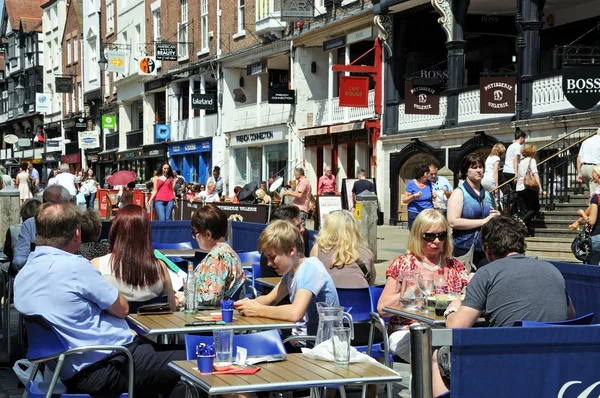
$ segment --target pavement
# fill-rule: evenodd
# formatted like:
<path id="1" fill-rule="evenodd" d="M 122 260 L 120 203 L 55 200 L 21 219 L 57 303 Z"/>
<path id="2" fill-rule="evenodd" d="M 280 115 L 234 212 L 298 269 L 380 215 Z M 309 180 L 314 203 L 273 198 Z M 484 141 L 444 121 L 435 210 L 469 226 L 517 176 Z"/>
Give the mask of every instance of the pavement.
<path id="1" fill-rule="evenodd" d="M 375 266 L 378 277 L 384 277 L 389 264 L 400 254 L 405 252 L 409 235 L 409 231 L 405 228 L 394 226 L 388 226 L 384 225 L 377 227 L 378 238 L 377 243 L 377 257 Z M 0 398 L 20 398 L 24 391 L 23 386 L 19 385 L 19 381 L 12 369 L 12 365 L 9 364 L 5 341 L 0 333 Z M 393 396 L 396 397 L 406 398 L 410 397 L 409 391 L 410 371 L 409 365 L 405 364 L 394 364 L 394 369 L 400 373 L 403 377 L 403 382 L 393 386 Z M 16 347 L 18 324 L 17 326 L 18 314 L 14 308 L 11 312 L 11 334 L 13 347 Z M 379 397 L 385 397 L 384 391 L 380 391 Z"/>

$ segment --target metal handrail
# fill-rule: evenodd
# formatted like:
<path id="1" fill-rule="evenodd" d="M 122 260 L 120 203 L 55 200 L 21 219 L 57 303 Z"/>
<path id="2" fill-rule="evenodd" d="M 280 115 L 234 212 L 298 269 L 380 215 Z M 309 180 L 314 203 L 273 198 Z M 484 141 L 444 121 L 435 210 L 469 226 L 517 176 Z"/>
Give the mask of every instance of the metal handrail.
<path id="1" fill-rule="evenodd" d="M 536 152 L 539 152 L 560 141 L 566 139 L 574 134 L 579 132 L 583 130 L 593 130 L 594 132 L 582 138 L 575 143 L 567 147 L 562 149 L 558 152 L 539 162 L 538 166 L 543 164 L 556 156 L 563 153 L 594 135 L 598 129 L 595 127 L 583 127 L 577 129 L 572 132 L 553 141 L 539 148 L 538 148 Z M 511 179 L 506 181 L 497 187 L 496 190 L 499 190 L 510 183 L 518 178 L 518 173 L 515 173 L 515 177 Z"/>

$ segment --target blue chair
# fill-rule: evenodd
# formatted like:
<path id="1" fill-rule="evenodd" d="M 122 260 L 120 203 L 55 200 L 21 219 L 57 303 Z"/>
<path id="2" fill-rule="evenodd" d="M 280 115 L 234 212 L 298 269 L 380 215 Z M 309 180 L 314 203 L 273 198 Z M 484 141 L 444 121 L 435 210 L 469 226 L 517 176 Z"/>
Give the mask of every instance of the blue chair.
<path id="1" fill-rule="evenodd" d="M 286 354 L 285 348 L 278 330 L 269 330 L 248 334 L 235 334 L 233 337 L 233 343 L 232 356 L 236 357 L 236 346 L 246 347 L 248 356 L 267 355 Z M 196 354 L 195 349 L 197 345 L 201 343 L 210 344 L 214 343 L 213 336 L 190 335 L 185 335 L 186 355 L 186 360 L 191 360 L 196 359 Z"/>
<path id="2" fill-rule="evenodd" d="M 512 326 L 532 327 L 561 326 L 586 325 L 591 325 L 595 314 L 594 313 L 590 313 L 579 317 L 563 321 L 549 322 L 542 322 L 522 320 L 515 321 L 514 325 Z"/>
<path id="3" fill-rule="evenodd" d="M 237 254 L 240 259 L 241 263 L 258 263 L 260 262 L 261 254 L 259 251 L 253 251 L 251 252 L 238 252 Z"/>
<path id="4" fill-rule="evenodd" d="M 264 293 L 262 285 L 256 283 L 256 279 L 261 278 L 260 264 L 259 263 L 256 263 L 252 264 L 252 274 L 251 287 L 254 292 L 256 292 L 256 295 Z"/>
<path id="5" fill-rule="evenodd" d="M 66 356 L 92 351 L 118 351 L 122 352 L 127 356 L 128 376 L 128 394 L 122 394 L 121 397 L 133 396 L 134 380 L 134 367 L 132 355 L 126 347 L 114 345 L 104 345 L 81 347 L 69 349 L 66 342 L 47 321 L 43 316 L 39 315 L 24 316 L 25 325 L 27 332 L 29 345 L 26 358 L 34 364 L 29 380 L 26 386 L 26 391 L 31 398 L 39 398 L 43 397 L 50 398 L 53 394 L 59 375 L 64 363 Z M 41 363 L 58 359 L 50 385 L 46 387 L 47 383 L 35 381 L 34 379 L 39 369 Z M 90 395 L 84 394 L 61 394 L 60 397 L 91 397 Z"/>
<path id="6" fill-rule="evenodd" d="M 138 308 L 144 305 L 156 304 L 163 303 L 168 303 L 168 295 L 162 295 L 146 301 L 130 301 L 129 304 L 129 314 L 133 314 L 137 313 Z"/>
<path id="7" fill-rule="evenodd" d="M 165 243 L 153 242 L 152 245 L 153 249 L 162 250 L 186 250 L 193 249 L 191 242 L 168 243 Z"/>

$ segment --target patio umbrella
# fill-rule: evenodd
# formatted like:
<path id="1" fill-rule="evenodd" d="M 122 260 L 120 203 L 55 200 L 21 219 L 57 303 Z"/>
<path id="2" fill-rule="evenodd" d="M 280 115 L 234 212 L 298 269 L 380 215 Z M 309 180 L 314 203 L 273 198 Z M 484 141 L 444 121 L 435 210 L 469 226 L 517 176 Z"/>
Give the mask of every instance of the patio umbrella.
<path id="1" fill-rule="evenodd" d="M 112 186 L 122 185 L 126 185 L 131 182 L 137 180 L 137 173 L 132 171 L 124 170 L 114 173 L 106 178 L 106 181 Z"/>

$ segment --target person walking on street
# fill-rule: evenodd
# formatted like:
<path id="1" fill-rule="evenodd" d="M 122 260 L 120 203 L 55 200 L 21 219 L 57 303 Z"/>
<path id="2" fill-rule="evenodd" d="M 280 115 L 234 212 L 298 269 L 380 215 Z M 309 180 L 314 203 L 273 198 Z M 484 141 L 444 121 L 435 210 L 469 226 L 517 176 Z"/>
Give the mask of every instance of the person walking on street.
<path id="1" fill-rule="evenodd" d="M 433 198 L 432 184 L 429 178 L 429 167 L 424 164 L 420 164 L 415 167 L 413 179 L 408 182 L 406 186 L 405 191 L 402 198 L 402 202 L 407 205 L 408 215 L 408 229 L 411 230 L 413 222 L 422 210 L 433 208 L 432 198 Z"/>
<path id="2" fill-rule="evenodd" d="M 366 179 L 366 170 L 361 168 L 358 172 L 358 180 L 354 182 L 352 190 L 352 209 L 354 209 L 356 204 L 356 197 L 360 194 L 365 191 L 375 193 L 375 188 L 374 184 L 370 181 Z"/>
<path id="3" fill-rule="evenodd" d="M 308 214 L 311 196 L 312 196 L 312 189 L 310 184 L 305 176 L 304 168 L 299 167 L 295 169 L 295 177 L 297 181 L 295 192 L 290 189 L 286 189 L 282 192 L 284 196 L 290 196 L 294 197 L 293 204 L 297 206 L 300 210 L 300 216 L 302 220 L 302 225 L 305 226 L 306 221 Z"/>
<path id="4" fill-rule="evenodd" d="M 21 167 L 17 175 L 16 180 L 16 186 L 18 187 L 20 195 L 20 205 L 22 206 L 25 201 L 33 197 L 32 193 L 29 186 L 30 176 L 27 172 L 25 168 Z"/>
<path id="5" fill-rule="evenodd" d="M 520 162 L 518 167 L 517 194 L 519 206 L 519 214 L 520 219 L 529 228 L 531 220 L 536 216 L 540 209 L 539 199 L 539 195 L 544 193 L 539 177 L 536 160 L 535 161 L 536 150 L 536 146 L 528 144 L 523 147 L 522 152 L 523 159 Z M 529 170 L 537 183 L 537 187 L 525 186 L 525 176 Z"/>
<path id="6" fill-rule="evenodd" d="M 38 192 L 40 180 L 39 172 L 34 168 L 32 163 L 28 163 L 27 167 L 30 179 L 32 180 L 33 184 L 33 190 L 32 194 L 34 194 Z"/>
<path id="7" fill-rule="evenodd" d="M 159 221 L 168 221 L 172 219 L 172 212 L 175 205 L 175 195 L 174 188 L 176 180 L 175 174 L 168 163 L 163 163 L 157 171 L 157 174 L 154 181 L 155 181 L 152 194 L 148 202 L 148 206 L 154 204 Z"/>
<path id="8" fill-rule="evenodd" d="M 598 185 L 594 180 L 592 176 L 592 171 L 596 165 L 600 164 L 600 127 L 594 136 L 587 139 L 582 143 L 577 160 L 577 175 L 578 181 L 589 187 L 589 192 L 590 198 L 594 193 Z"/>
<path id="9" fill-rule="evenodd" d="M 81 191 L 84 195 L 86 200 L 87 208 L 92 209 L 94 208 L 95 200 L 97 192 L 98 183 L 93 169 L 89 168 L 85 173 L 84 176 L 81 180 Z"/>
<path id="10" fill-rule="evenodd" d="M 521 158 L 521 151 L 522 147 L 525 143 L 527 134 L 518 128 L 515 134 L 515 138 L 514 142 L 510 145 L 506 151 L 506 155 L 503 170 L 503 175 L 506 181 L 511 181 L 513 180 L 518 169 L 518 164 Z M 516 185 L 516 181 L 512 181 L 511 186 L 514 188 Z"/>
<path id="11" fill-rule="evenodd" d="M 452 186 L 446 177 L 438 176 L 439 164 L 435 163 L 431 163 L 429 166 L 429 178 L 431 182 L 432 186 L 433 194 L 433 205 L 436 210 L 440 212 L 446 217 L 448 199 L 451 195 L 453 191 Z"/>
<path id="12" fill-rule="evenodd" d="M 495 204 L 501 203 L 502 196 L 500 191 L 497 189 L 500 184 L 499 173 L 499 168 L 500 162 L 505 155 L 506 149 L 502 143 L 495 144 L 485 162 L 485 167 L 484 176 L 482 180 L 482 185 L 492 196 L 495 200 Z"/>

